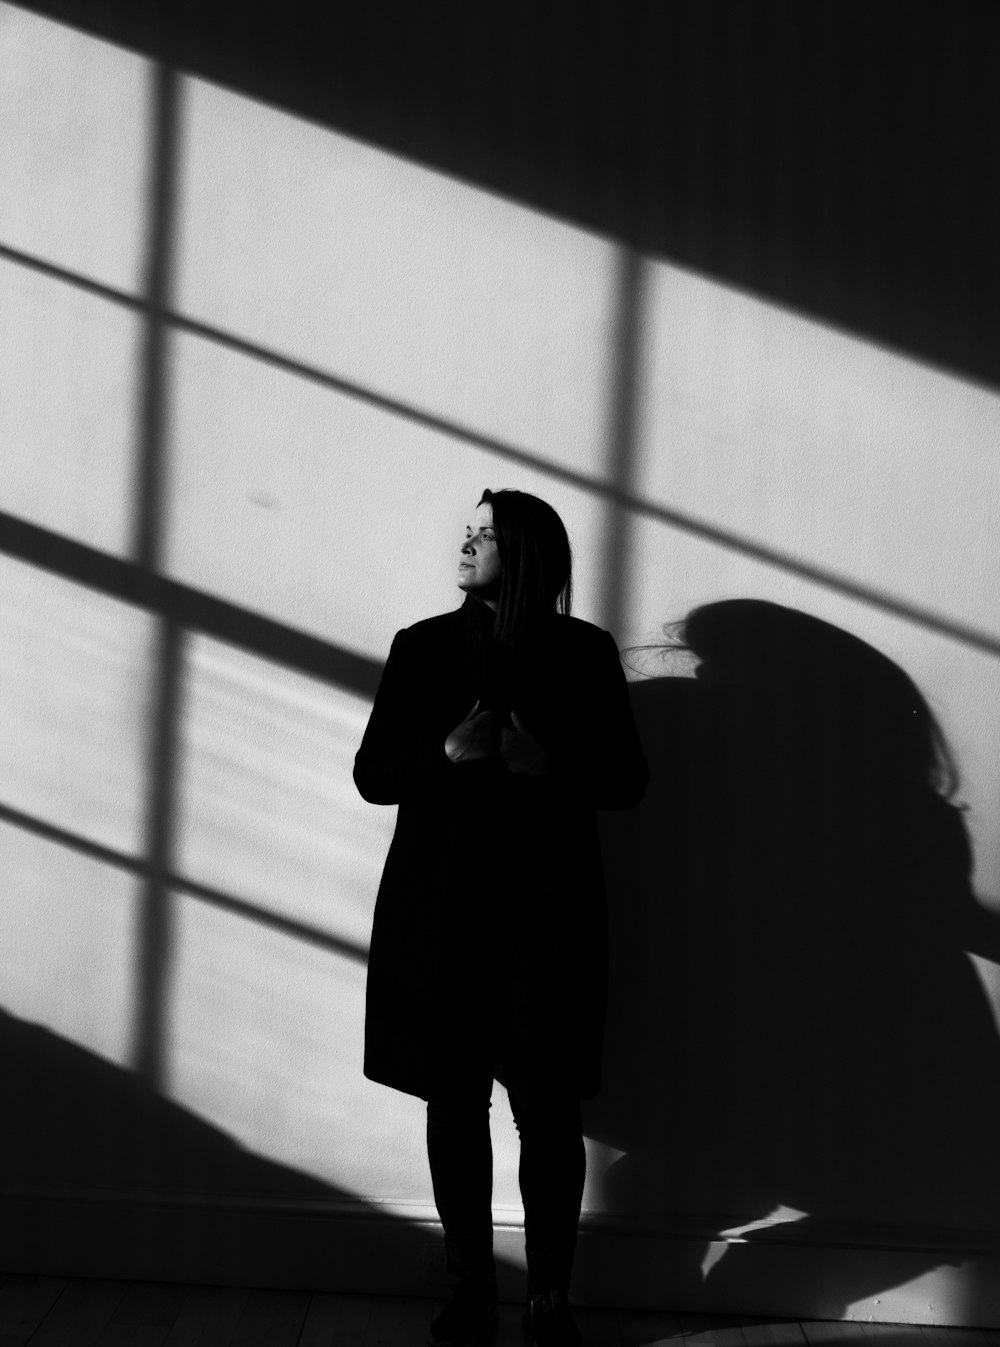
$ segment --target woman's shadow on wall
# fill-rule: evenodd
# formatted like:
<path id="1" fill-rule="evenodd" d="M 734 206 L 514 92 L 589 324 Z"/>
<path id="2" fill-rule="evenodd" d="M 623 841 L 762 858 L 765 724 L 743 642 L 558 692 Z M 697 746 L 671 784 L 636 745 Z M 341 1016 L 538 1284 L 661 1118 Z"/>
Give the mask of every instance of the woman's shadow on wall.
<path id="1" fill-rule="evenodd" d="M 1000 1046 L 990 1006 L 966 951 L 1000 961 L 1000 919 L 977 904 L 970 886 L 971 856 L 948 751 L 929 709 L 908 676 L 878 651 L 819 619 L 769 603 L 737 599 L 691 613 L 682 632 L 696 677 L 656 676 L 632 685 L 635 712 L 652 771 L 652 785 L 638 811 L 602 819 L 611 908 L 612 977 L 603 1092 L 587 1110 L 587 1132 L 624 1153 L 602 1180 L 606 1210 L 664 1214 L 675 1229 L 731 1230 L 791 1208 L 791 1221 L 773 1220 L 750 1239 L 917 1245 L 943 1230 L 959 1240 L 994 1229 L 1000 1202 Z M 676 1271 L 695 1304 L 729 1303 L 751 1246 L 736 1244 L 703 1275 L 697 1259 Z M 880 1288 L 867 1273 L 822 1287 L 827 1317 Z M 962 1259 L 929 1252 L 926 1268 Z"/>

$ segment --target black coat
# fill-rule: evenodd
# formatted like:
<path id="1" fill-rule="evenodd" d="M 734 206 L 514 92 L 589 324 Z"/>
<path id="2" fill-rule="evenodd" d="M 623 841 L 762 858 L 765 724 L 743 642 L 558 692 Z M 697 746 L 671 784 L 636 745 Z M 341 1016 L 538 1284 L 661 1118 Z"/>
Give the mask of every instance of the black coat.
<path id="1" fill-rule="evenodd" d="M 355 765 L 354 780 L 366 801 L 400 806 L 376 904 L 369 961 L 364 1069 L 367 1077 L 424 1099 L 460 1084 L 466 1073 L 515 1053 L 535 1058 L 582 1098 L 598 1092 L 607 979 L 606 901 L 594 810 L 632 807 L 642 797 L 648 778 L 613 637 L 582 620 L 552 615 L 511 659 L 492 641 L 493 612 L 470 596 L 459 610 L 414 624 L 395 636 Z M 549 755 L 549 770 L 543 779 L 507 771 L 500 760 L 453 765 L 444 752 L 444 740 L 477 702 L 506 719 L 512 708 Z"/>

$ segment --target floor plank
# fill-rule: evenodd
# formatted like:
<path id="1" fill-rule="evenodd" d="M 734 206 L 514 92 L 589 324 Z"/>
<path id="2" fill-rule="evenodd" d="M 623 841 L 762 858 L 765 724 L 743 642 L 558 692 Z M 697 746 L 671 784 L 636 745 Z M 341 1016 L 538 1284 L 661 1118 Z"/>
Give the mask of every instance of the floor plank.
<path id="1" fill-rule="evenodd" d="M 163 1347 L 171 1330 L 170 1325 L 153 1324 L 119 1323 L 111 1322 L 95 1341 L 94 1347 Z"/>
<path id="2" fill-rule="evenodd" d="M 68 1279 L 52 1277 L 7 1276 L 0 1290 L 0 1347 L 23 1347 L 68 1285 Z"/>
<path id="3" fill-rule="evenodd" d="M 93 1347 L 127 1292 L 128 1283 L 74 1278 L 64 1290 L 29 1340 L 32 1347 Z"/>
<path id="4" fill-rule="evenodd" d="M 369 1297 L 350 1295 L 317 1294 L 312 1297 L 297 1347 L 363 1347 L 372 1311 L 373 1299 Z"/>
<path id="5" fill-rule="evenodd" d="M 522 1303 L 502 1303 L 498 1306 L 496 1326 L 483 1335 L 483 1347 L 510 1347 L 516 1342 L 522 1345 L 525 1340 L 522 1322 L 524 1307 Z M 435 1308 L 428 1320 L 433 1317 L 447 1301 L 443 1300 Z"/>
<path id="6" fill-rule="evenodd" d="M 618 1323 L 621 1347 L 656 1347 L 656 1344 L 673 1341 L 681 1338 L 684 1330 L 680 1316 L 663 1312 L 643 1312 L 627 1310 L 618 1312 Z"/>
<path id="7" fill-rule="evenodd" d="M 365 1347 L 426 1347 L 430 1322 L 437 1313 L 442 1303 L 422 1298 L 399 1297 L 395 1298 L 378 1298 L 374 1300 L 365 1338 Z"/>
<path id="8" fill-rule="evenodd" d="M 112 1317 L 111 1324 L 136 1325 L 173 1325 L 185 1300 L 196 1289 L 189 1286 L 161 1283 L 140 1283 L 131 1283 L 126 1293 Z"/>
<path id="9" fill-rule="evenodd" d="M 867 1342 L 864 1327 L 856 1321 L 802 1321 L 800 1325 L 809 1347 L 859 1347 Z"/>
<path id="10" fill-rule="evenodd" d="M 573 1305 L 571 1309 L 573 1316 L 581 1331 L 586 1347 L 621 1347 L 621 1341 L 618 1312 L 613 1309 L 578 1306 Z"/>
<path id="11" fill-rule="evenodd" d="M 920 1328 L 927 1347 L 987 1347 L 985 1335 L 977 1328 L 959 1328 L 941 1325 L 925 1325 Z"/>
<path id="12" fill-rule="evenodd" d="M 306 1292 L 255 1290 L 250 1292 L 229 1347 L 296 1347 L 308 1309 L 310 1296 Z"/>
<path id="13" fill-rule="evenodd" d="M 446 1301 L 409 1297 L 379 1297 L 88 1280 L 0 1275 L 0 1347 L 426 1347 L 429 1324 Z M 677 1314 L 573 1306 L 587 1347 L 789 1347 L 1000 1347 L 1000 1331 L 857 1321 L 797 1321 L 750 1316 Z M 496 1327 L 483 1338 L 481 1347 L 526 1347 L 521 1304 L 501 1304 Z"/>
<path id="14" fill-rule="evenodd" d="M 727 1316 L 695 1315 L 682 1315 L 682 1321 L 685 1343 L 707 1344 L 711 1347 L 745 1347 L 746 1339 L 740 1320 Z"/>
<path id="15" fill-rule="evenodd" d="M 869 1347 L 929 1347 L 923 1336 L 923 1329 L 918 1325 L 861 1322 Z"/>
<path id="16" fill-rule="evenodd" d="M 502 1303 L 498 1305 L 497 1325 L 482 1336 L 481 1347 L 525 1347 L 527 1341 L 522 1324 L 524 1308 L 522 1303 Z"/>
<path id="17" fill-rule="evenodd" d="M 806 1347 L 806 1340 L 800 1324 L 795 1321 L 777 1319 L 773 1320 L 752 1318 L 743 1322 L 743 1331 L 747 1347 Z"/>
<path id="18" fill-rule="evenodd" d="M 229 1347 L 249 1296 L 249 1291 L 229 1288 L 194 1288 L 185 1298 L 174 1323 L 165 1341 L 165 1347 Z"/>

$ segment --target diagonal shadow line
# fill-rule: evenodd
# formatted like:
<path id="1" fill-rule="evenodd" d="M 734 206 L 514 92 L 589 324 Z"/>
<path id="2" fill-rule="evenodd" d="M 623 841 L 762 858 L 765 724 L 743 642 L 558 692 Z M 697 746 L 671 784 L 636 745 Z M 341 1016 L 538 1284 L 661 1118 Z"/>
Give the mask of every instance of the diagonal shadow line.
<path id="1" fill-rule="evenodd" d="M 564 484 L 597 495 L 620 508 L 787 573 L 994 656 L 1000 656 L 1000 638 L 918 604 L 910 603 L 778 548 L 770 547 L 687 513 L 672 509 L 632 493 L 616 484 L 555 463 L 535 454 L 485 435 L 475 429 L 428 412 L 193 319 L 170 313 L 166 319 L 179 329 L 444 436 L 484 450 L 497 457 Z M 147 307 L 145 303 L 0 244 L 0 255 L 139 310 Z M 11 517 L 0 513 L 0 528 Z M 1 541 L 0 550 L 10 550 Z"/>
<path id="2" fill-rule="evenodd" d="M 190 629 L 200 631 L 226 643 L 372 699 L 375 695 L 383 663 L 144 569 L 132 563 L 0 511 L 0 552 L 77 583 L 172 619 Z"/>
<path id="3" fill-rule="evenodd" d="M 184 876 L 170 875 L 168 880 L 172 888 L 212 906 L 341 956 L 359 964 L 368 965 L 368 950 L 360 944 L 330 934 L 306 923 L 282 916 L 247 900 L 239 898 Z"/>
<path id="4" fill-rule="evenodd" d="M 137 876 L 141 875 L 147 868 L 147 864 L 140 858 L 59 827 L 4 803 L 0 802 L 0 821 L 10 824 L 48 841 L 55 842 L 79 854 Z"/>
<path id="5" fill-rule="evenodd" d="M 142 311 L 150 308 L 150 302 L 145 297 L 131 294 L 49 261 L 37 255 L 0 243 L 0 258 L 47 277 L 69 285 L 76 289 L 134 311 Z"/>
<path id="6" fill-rule="evenodd" d="M 167 887 L 215 907 L 361 964 L 367 964 L 368 954 L 364 946 L 302 922 L 281 915 L 248 900 L 240 898 L 182 875 L 167 873 L 164 877 Z M 46 840 L 140 878 L 149 877 L 151 862 L 92 840 L 0 802 L 0 820 Z"/>

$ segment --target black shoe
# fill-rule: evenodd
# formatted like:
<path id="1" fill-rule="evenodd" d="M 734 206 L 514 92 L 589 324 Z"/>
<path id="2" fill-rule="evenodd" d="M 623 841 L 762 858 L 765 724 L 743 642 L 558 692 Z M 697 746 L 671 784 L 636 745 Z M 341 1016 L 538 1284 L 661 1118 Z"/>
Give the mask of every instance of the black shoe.
<path id="1" fill-rule="evenodd" d="M 549 1290 L 538 1293 L 529 1299 L 524 1312 L 523 1323 L 525 1330 L 534 1337 L 539 1347 L 581 1347 L 582 1336 L 569 1310 L 566 1291 L 561 1290 Z"/>
<path id="2" fill-rule="evenodd" d="M 430 1327 L 429 1340 L 431 1347 L 467 1347 L 495 1322 L 497 1310 L 497 1287 L 495 1278 L 480 1279 L 463 1279 L 458 1282 L 451 1299 L 442 1312 L 433 1321 Z"/>

